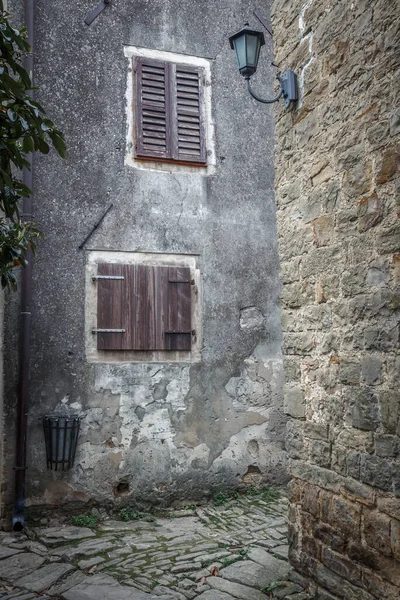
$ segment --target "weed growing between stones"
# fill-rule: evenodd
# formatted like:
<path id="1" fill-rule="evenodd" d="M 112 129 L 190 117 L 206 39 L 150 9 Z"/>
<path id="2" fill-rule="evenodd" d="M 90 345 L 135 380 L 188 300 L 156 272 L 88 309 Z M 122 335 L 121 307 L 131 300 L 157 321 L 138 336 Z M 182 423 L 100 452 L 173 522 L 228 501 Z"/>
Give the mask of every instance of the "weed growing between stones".
<path id="1" fill-rule="evenodd" d="M 212 500 L 213 500 L 214 505 L 219 506 L 221 506 L 225 504 L 229 501 L 229 496 L 222 492 L 223 491 L 215 493 Z"/>
<path id="2" fill-rule="evenodd" d="M 272 583 L 262 589 L 262 592 L 266 593 L 269 597 L 273 597 L 268 593 L 271 592 L 272 592 L 278 588 L 282 585 L 275 581 L 272 582 Z"/>
<path id="3" fill-rule="evenodd" d="M 274 501 L 278 499 L 280 495 L 278 491 L 274 487 L 270 486 L 264 486 L 259 488 L 253 486 L 249 486 L 246 490 L 246 495 L 253 497 L 257 496 L 261 499 L 266 502 L 270 502 Z"/>
<path id="4" fill-rule="evenodd" d="M 271 486 L 265 486 L 259 487 L 253 486 L 249 486 L 244 490 L 244 494 L 251 497 L 258 497 L 265 502 L 271 502 L 277 500 L 280 496 L 279 492 L 275 488 Z M 215 493 L 212 499 L 214 506 L 222 506 L 231 500 L 237 500 L 241 497 L 238 491 L 234 491 L 229 493 L 222 491 L 220 491 Z"/>
<path id="5" fill-rule="evenodd" d="M 86 527 L 94 529 L 98 524 L 101 520 L 99 518 L 93 515 L 90 515 L 82 514 L 80 515 L 72 516 L 70 520 L 70 524 L 74 526 L 82 527 Z"/>
<path id="6" fill-rule="evenodd" d="M 239 498 L 239 494 L 236 490 L 230 493 L 226 493 L 222 491 L 220 491 L 215 493 L 212 499 L 213 502 L 215 506 L 221 506 L 225 504 L 231 500 L 236 500 Z"/>
<path id="7" fill-rule="evenodd" d="M 120 509 L 117 515 L 118 519 L 122 521 L 130 521 L 143 520 L 149 522 L 156 522 L 156 517 L 147 513 L 144 513 L 136 511 L 128 507 Z"/>
<path id="8" fill-rule="evenodd" d="M 241 561 L 245 558 L 249 550 L 245 549 L 241 549 L 237 554 L 231 556 L 223 557 L 220 562 L 221 562 L 221 568 L 224 568 L 236 562 Z"/>

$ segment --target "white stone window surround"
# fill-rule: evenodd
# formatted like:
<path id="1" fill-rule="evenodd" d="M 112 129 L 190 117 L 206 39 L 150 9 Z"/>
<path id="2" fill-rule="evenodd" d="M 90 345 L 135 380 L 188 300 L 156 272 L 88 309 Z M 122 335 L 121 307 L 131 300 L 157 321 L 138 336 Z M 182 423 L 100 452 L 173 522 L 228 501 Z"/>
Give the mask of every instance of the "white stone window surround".
<path id="1" fill-rule="evenodd" d="M 198 267 L 199 255 L 155 253 L 136 252 L 132 251 L 88 250 L 86 255 L 85 276 L 85 350 L 86 358 L 89 363 L 145 363 L 192 363 L 201 361 L 202 335 L 202 323 L 201 316 L 202 294 L 200 271 Z M 128 264 L 140 264 L 152 266 L 190 267 L 191 277 L 195 281 L 195 285 L 191 286 L 192 292 L 192 328 L 197 332 L 193 338 L 191 351 L 143 351 L 97 350 L 97 337 L 92 331 L 97 325 L 97 284 L 92 280 L 92 276 L 97 274 L 97 267 L 98 263 Z"/>
<path id="2" fill-rule="evenodd" d="M 171 173 L 180 173 L 210 175 L 216 172 L 216 161 L 214 137 L 214 127 L 211 108 L 211 65 L 210 60 L 204 58 L 188 56 L 187 55 L 127 45 L 124 49 L 124 55 L 129 59 L 128 69 L 126 99 L 127 132 L 126 143 L 125 165 L 141 170 Z M 134 157 L 134 138 L 135 134 L 134 103 L 134 86 L 133 61 L 135 57 L 139 57 L 199 67 L 203 68 L 205 76 L 204 89 L 204 116 L 207 158 L 207 166 L 182 165 L 153 160 L 145 160 Z"/>

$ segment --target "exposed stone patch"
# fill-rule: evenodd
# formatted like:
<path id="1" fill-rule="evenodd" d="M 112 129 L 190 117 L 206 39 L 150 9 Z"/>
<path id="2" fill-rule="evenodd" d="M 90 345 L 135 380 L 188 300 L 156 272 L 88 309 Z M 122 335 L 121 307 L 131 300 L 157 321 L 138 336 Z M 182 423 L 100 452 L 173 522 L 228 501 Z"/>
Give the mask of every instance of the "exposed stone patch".
<path id="1" fill-rule="evenodd" d="M 263 315 L 258 308 L 253 306 L 245 308 L 240 311 L 240 326 L 242 329 L 257 330 L 262 329 L 264 326 L 265 320 Z"/>

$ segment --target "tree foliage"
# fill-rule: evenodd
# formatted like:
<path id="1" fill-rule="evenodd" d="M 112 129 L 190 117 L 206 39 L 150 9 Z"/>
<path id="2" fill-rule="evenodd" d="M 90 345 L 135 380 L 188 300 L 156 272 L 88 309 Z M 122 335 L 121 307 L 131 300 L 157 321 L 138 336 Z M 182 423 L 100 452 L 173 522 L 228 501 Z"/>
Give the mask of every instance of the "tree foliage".
<path id="1" fill-rule="evenodd" d="M 30 52 L 26 28 L 16 29 L 9 23 L 9 15 L 5 12 L 2 0 L 0 0 L 0 217 L 0 274 L 2 287 L 16 288 L 15 266 L 20 265 L 24 268 L 27 264 L 26 252 L 30 248 L 35 252 L 37 240 L 42 234 L 34 223 L 21 221 L 20 212 L 21 198 L 30 196 L 31 190 L 21 182 L 22 168 L 30 168 L 28 154 L 37 151 L 47 155 L 52 144 L 62 158 L 67 153 L 63 135 L 50 119 L 46 118 L 44 108 L 30 97 L 30 93 L 33 89 L 30 76 L 23 66 L 23 56 Z"/>

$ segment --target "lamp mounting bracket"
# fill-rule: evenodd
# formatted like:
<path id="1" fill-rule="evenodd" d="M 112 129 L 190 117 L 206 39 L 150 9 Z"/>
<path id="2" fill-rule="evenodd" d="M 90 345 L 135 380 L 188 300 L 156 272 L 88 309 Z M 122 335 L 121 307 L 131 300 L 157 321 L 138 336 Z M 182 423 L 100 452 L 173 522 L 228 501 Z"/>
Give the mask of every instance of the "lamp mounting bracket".
<path id="1" fill-rule="evenodd" d="M 271 99 L 264 99 L 258 96 L 253 90 L 250 83 L 250 76 L 246 76 L 248 90 L 252 97 L 259 102 L 266 104 L 271 104 L 278 101 L 283 94 L 285 108 L 289 108 L 292 102 L 295 103 L 298 99 L 298 95 L 297 76 L 293 71 L 287 70 L 283 73 L 282 77 L 279 71 L 276 76 L 280 85 L 280 89 L 277 95 Z"/>
<path id="2" fill-rule="evenodd" d="M 109 4 L 110 6 L 111 0 L 102 0 L 98 6 L 94 9 L 88 13 L 85 19 L 85 23 L 88 25 L 92 25 L 91 24 Z"/>

